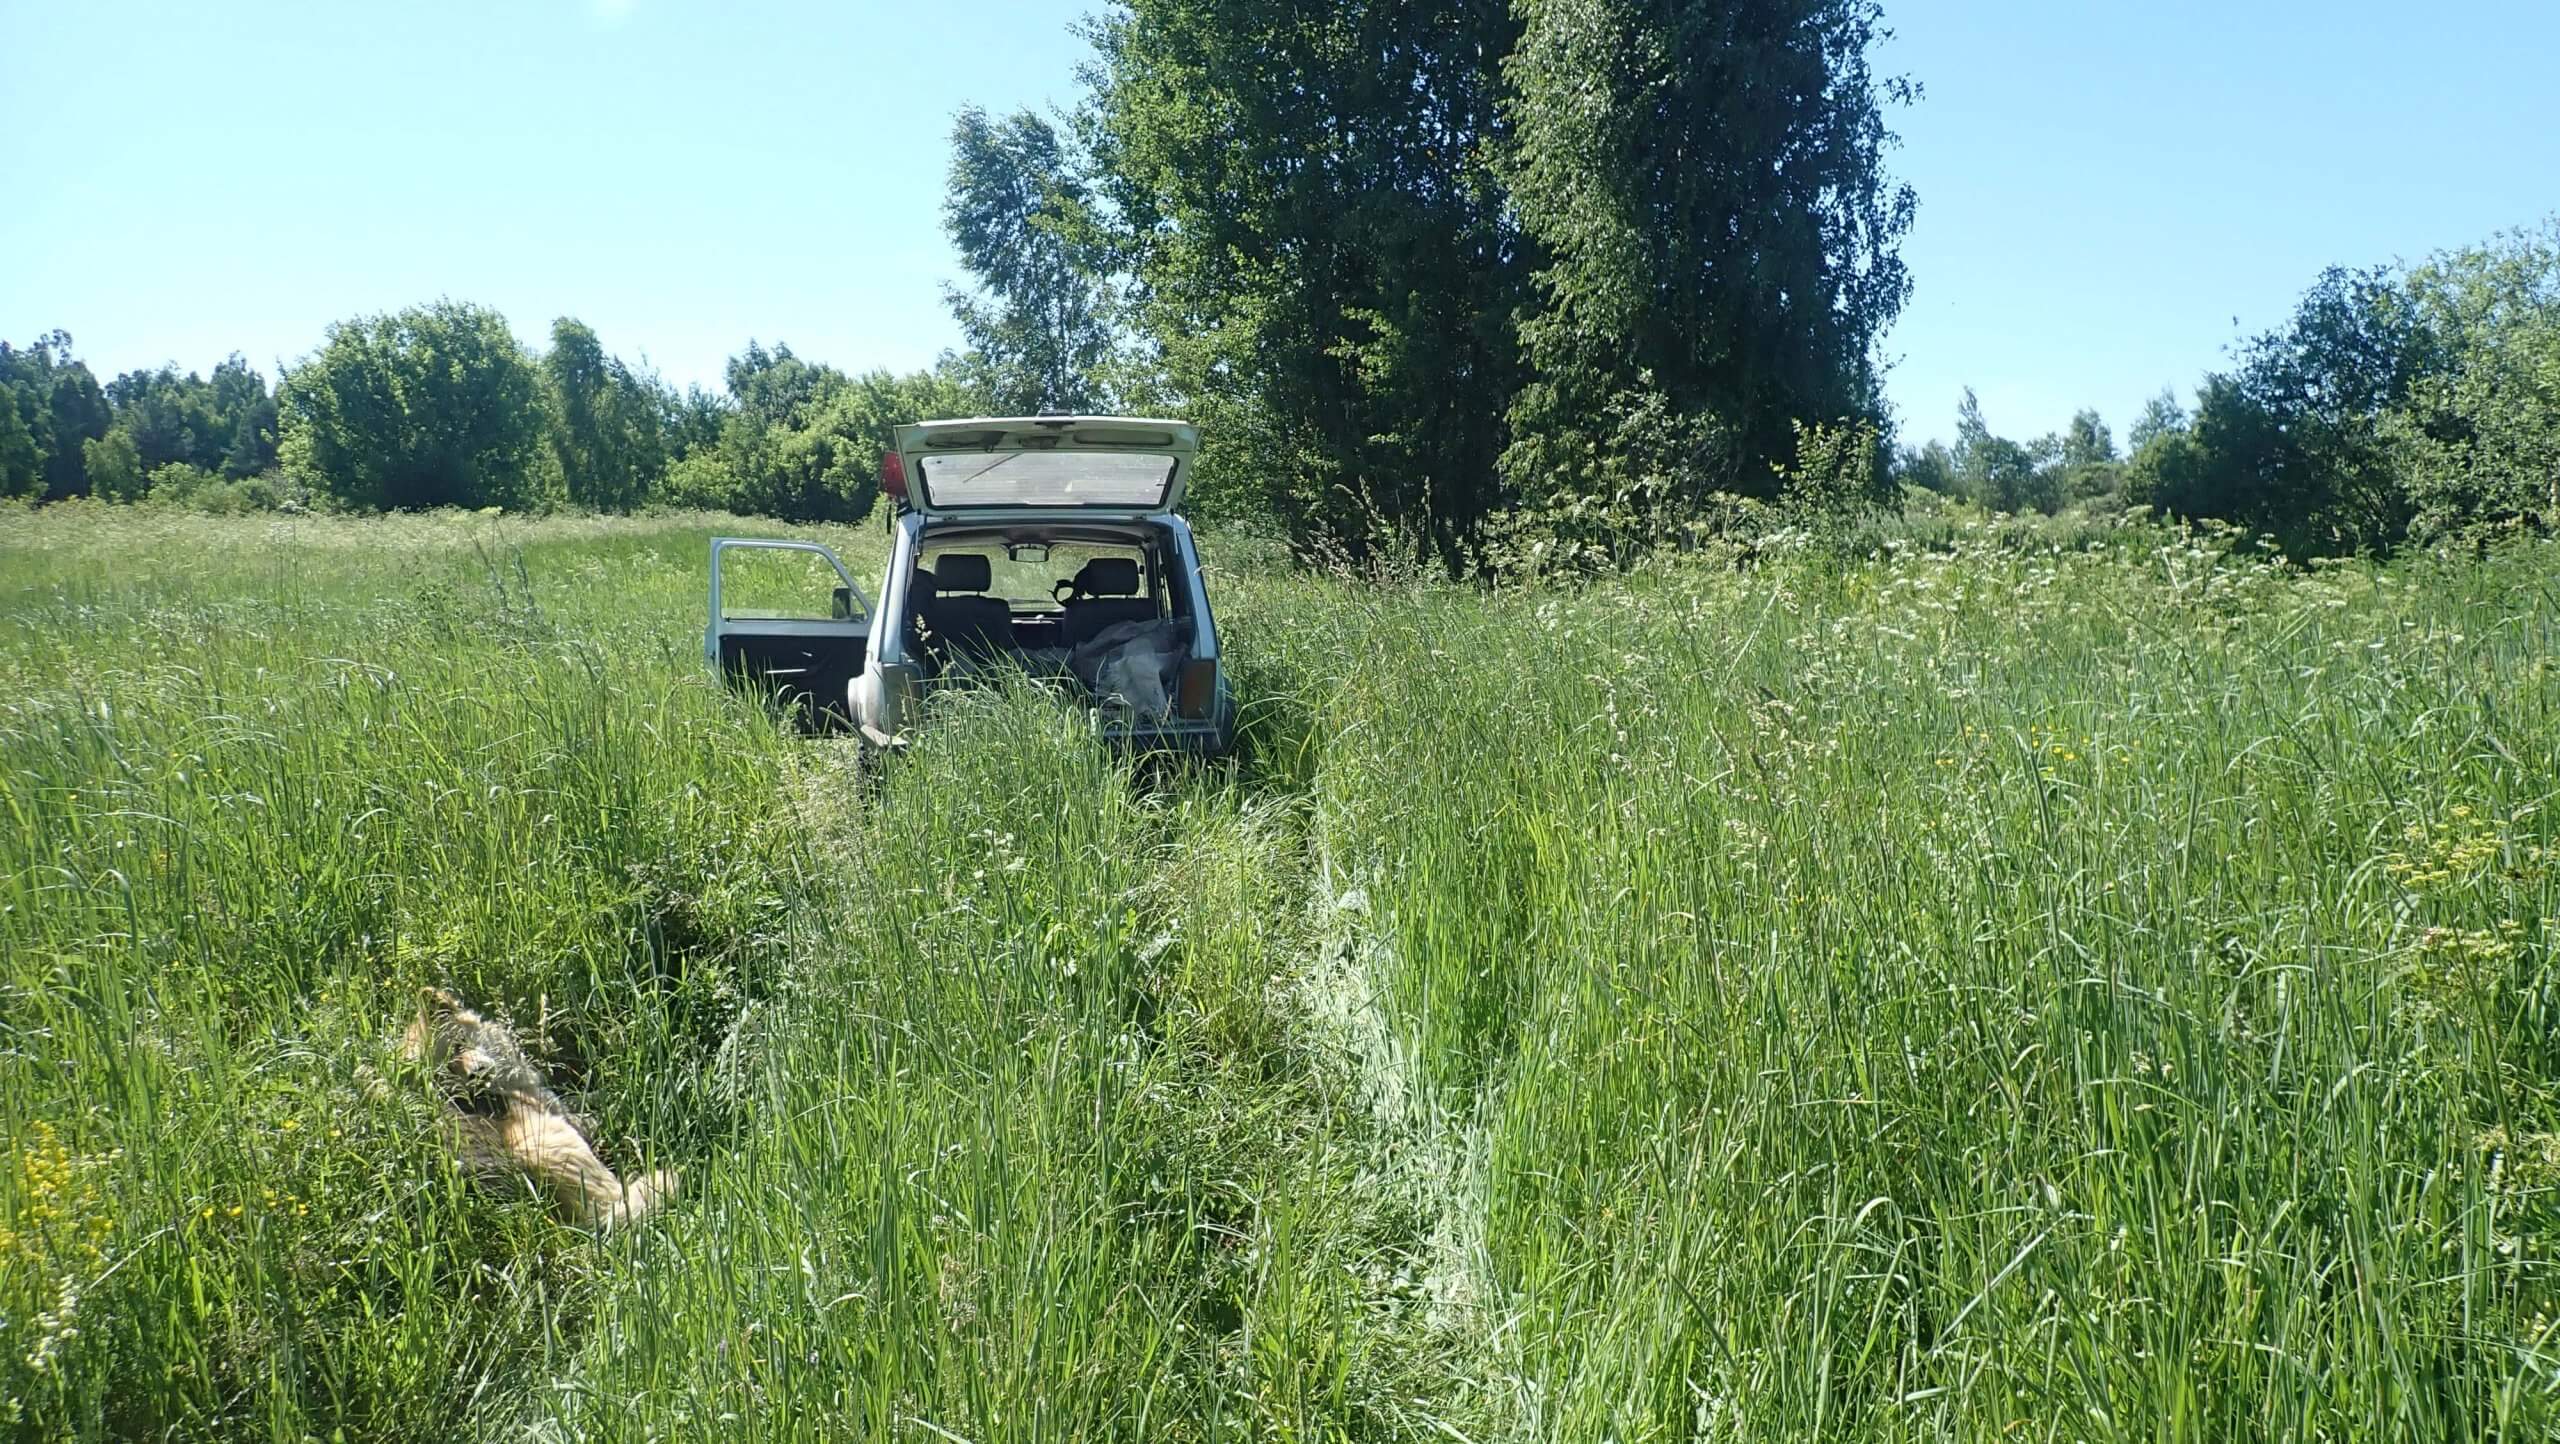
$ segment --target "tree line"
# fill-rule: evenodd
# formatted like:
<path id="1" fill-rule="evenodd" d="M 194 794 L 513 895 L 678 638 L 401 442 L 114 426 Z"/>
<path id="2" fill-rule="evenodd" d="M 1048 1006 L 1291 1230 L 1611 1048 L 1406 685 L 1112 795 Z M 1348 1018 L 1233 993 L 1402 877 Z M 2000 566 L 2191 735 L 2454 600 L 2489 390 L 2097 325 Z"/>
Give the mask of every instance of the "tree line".
<path id="1" fill-rule="evenodd" d="M 55 500 L 90 494 L 126 501 L 143 495 L 154 473 L 192 488 L 220 478 L 235 481 L 268 472 L 277 460 L 278 419 L 274 399 L 261 375 L 236 354 L 216 367 L 210 380 L 169 367 L 128 372 L 102 385 L 74 353 L 70 335 L 57 329 L 20 348 L 0 340 L 0 498 Z"/>
<path id="2" fill-rule="evenodd" d="M 1185 414 L 1205 429 L 1192 503 L 1201 514 L 1267 518 L 1303 544 L 1405 547 L 1461 568 L 1523 555 L 1603 565 L 1681 529 L 1776 502 L 1779 515 L 1892 505 L 1912 485 L 2015 512 L 2134 506 L 2242 524 L 2303 555 L 2552 521 L 2560 406 L 2560 232 L 2526 232 L 2408 266 L 2328 273 L 2285 324 L 2245 344 L 2185 403 L 2162 397 L 2118 441 L 2094 412 L 2034 442 L 1998 436 L 1968 392 L 1952 447 L 1895 448 L 1877 343 L 1911 290 L 1898 250 L 1917 202 L 1886 170 L 1886 110 L 1917 91 L 1871 66 L 1883 19 L 1875 0 L 1445 0 L 1420 5 L 1309 7 L 1270 0 L 1122 0 L 1085 26 L 1096 56 L 1066 113 L 956 116 L 943 221 L 968 277 L 946 295 L 964 342 L 927 371 L 851 373 L 755 342 L 729 360 L 720 389 L 673 389 L 566 317 L 529 349 L 495 312 L 451 300 L 337 324 L 269 389 L 237 356 L 204 379 L 168 367 L 97 384 L 59 332 L 0 356 L 0 490 L 15 496 L 201 497 L 264 503 L 289 494 L 351 507 L 703 505 L 805 520 L 864 516 L 892 425 L 921 416 L 1056 409 Z"/>
<path id="3" fill-rule="evenodd" d="M 1050 407 L 1181 412 L 1209 438 L 1195 493 L 1203 512 L 1268 516 L 1302 539 L 1411 540 L 1457 564 L 1489 527 L 1641 533 L 1722 493 L 1775 497 L 1809 471 L 1880 496 L 1882 407 L 1874 342 L 1909 290 L 1897 250 L 1914 198 L 1885 175 L 1883 107 L 1909 90 L 1869 70 L 1881 14 L 1873 0 L 1436 0 L 1429 5 L 1313 8 L 1266 0 L 1127 0 L 1093 22 L 1088 92 L 1068 117 L 960 115 L 944 219 L 972 282 L 948 296 L 967 344 L 927 373 L 851 375 L 757 344 L 731 360 L 723 393 L 675 392 L 564 320 L 537 356 L 493 312 L 452 301 L 339 323 L 275 388 L 273 465 L 285 480 L 351 506 L 700 503 L 801 518 L 861 515 L 889 423 L 923 414 Z M 48 432 L 49 495 L 201 481 L 110 402 Z M 105 446 L 96 475 L 63 442 L 76 434 Z"/>
<path id="4" fill-rule="evenodd" d="M 333 324 L 313 354 L 286 368 L 274 388 L 236 353 L 207 378 L 169 366 L 123 373 L 102 386 L 59 329 L 23 347 L 0 344 L 0 498 L 171 502 L 224 511 L 301 504 L 360 510 L 442 507 L 627 511 L 645 505 L 696 506 L 796 520 L 853 521 L 876 501 L 878 463 L 896 423 L 981 409 L 956 359 L 928 372 L 850 374 L 753 341 L 725 366 L 725 390 L 677 389 L 606 351 L 593 330 L 573 317 L 555 320 L 547 349 L 527 349 L 495 310 L 449 300 Z"/>
<path id="5" fill-rule="evenodd" d="M 564 503 L 596 511 L 622 511 L 646 504 L 697 506 L 796 520 L 851 521 L 868 514 L 876 499 L 879 460 L 898 422 L 975 409 L 975 397 L 941 371 L 852 374 L 796 356 L 788 345 L 752 343 L 726 363 L 723 391 L 671 388 L 652 373 L 606 353 L 592 329 L 571 317 L 554 321 L 547 350 L 531 355 L 495 311 L 449 301 L 333 326 L 317 355 L 289 371 L 279 393 L 287 474 L 312 477 L 341 503 L 360 507 L 499 506 L 533 508 Z"/>
<path id="6" fill-rule="evenodd" d="M 2146 505 L 2177 519 L 2230 521 L 2298 556 L 2386 551 L 2407 542 L 2473 541 L 2560 524 L 2560 218 L 2410 264 L 2329 269 L 2303 294 L 2288 320 L 2236 347 L 2230 368 L 2207 374 L 2188 406 L 2164 391 L 2131 426 L 2122 455 L 2096 412 L 2082 411 L 2065 432 L 2022 444 L 1991 433 L 1970 389 L 1960 403 L 1955 444 L 1902 449 L 1894 473 L 1904 482 L 2008 512 Z"/>

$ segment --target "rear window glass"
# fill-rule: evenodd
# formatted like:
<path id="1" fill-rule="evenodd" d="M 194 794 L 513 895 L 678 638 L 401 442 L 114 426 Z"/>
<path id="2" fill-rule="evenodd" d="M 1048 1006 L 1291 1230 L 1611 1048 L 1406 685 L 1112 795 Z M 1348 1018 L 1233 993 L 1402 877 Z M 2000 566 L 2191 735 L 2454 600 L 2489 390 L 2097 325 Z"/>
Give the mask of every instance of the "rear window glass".
<path id="1" fill-rule="evenodd" d="M 921 458 L 922 490 L 927 504 L 938 507 L 1004 506 L 1042 507 L 1087 505 L 1132 508 L 1161 505 L 1177 461 L 1168 455 L 1091 450 L 1049 452 L 1030 451 L 929 454 Z"/>
<path id="2" fill-rule="evenodd" d="M 991 579 L 987 594 L 1006 600 L 1017 611 L 1035 611 L 1059 606 L 1070 593 L 1057 584 L 1072 581 L 1088 561 L 1113 557 L 1136 562 L 1141 566 L 1141 595 L 1145 590 L 1144 554 L 1138 547 L 1063 543 L 1052 545 L 1045 561 L 1018 561 L 1008 556 L 1004 547 L 997 544 L 963 544 L 925 548 L 921 558 L 928 570 L 940 559 L 958 552 L 986 557 Z"/>

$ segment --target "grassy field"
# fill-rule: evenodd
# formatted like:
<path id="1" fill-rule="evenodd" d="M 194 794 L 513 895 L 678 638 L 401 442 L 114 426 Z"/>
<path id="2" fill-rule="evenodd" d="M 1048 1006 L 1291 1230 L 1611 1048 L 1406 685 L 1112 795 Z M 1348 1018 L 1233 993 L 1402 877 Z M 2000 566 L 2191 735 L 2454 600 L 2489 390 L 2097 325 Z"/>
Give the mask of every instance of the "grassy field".
<path id="1" fill-rule="evenodd" d="M 2560 1051 L 2553 951 L 2560 925 L 2560 548 L 2296 572 L 2145 530 L 2067 554 L 1958 524 L 1867 561 L 1687 559 L 1588 590 L 1481 591 L 1294 573 L 1241 542 L 1213 550 L 1250 749 L 1235 768 L 1134 776 L 1036 694 L 953 698 L 917 751 L 875 775 L 700 675 L 703 538 L 735 520 L 216 519 L 66 507 L 0 515 L 0 1414 L 23 1437 L 1180 1440 L 2547 1439 L 2560 1425 Z M 637 1228 L 594 1236 L 455 1176 L 392 1043 L 427 982 L 509 1014 L 625 1167 L 681 1168 L 685 1199 Z M 867 572 L 882 539 L 836 535 Z"/>

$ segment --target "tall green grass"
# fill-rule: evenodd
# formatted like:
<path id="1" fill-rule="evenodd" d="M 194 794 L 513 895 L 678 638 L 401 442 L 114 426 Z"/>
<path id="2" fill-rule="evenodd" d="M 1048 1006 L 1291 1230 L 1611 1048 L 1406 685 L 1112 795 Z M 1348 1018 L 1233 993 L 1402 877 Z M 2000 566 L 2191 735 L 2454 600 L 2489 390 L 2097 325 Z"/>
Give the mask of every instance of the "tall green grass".
<path id="1" fill-rule="evenodd" d="M 0 581 L 0 1128 L 17 1148 L 0 1180 L 0 1306 L 6 1409 L 30 1433 L 427 1436 L 549 1348 L 590 1263 L 557 1243 L 537 1208 L 464 1193 L 438 1161 L 420 1088 L 378 1104 L 357 1083 L 361 1070 L 390 1071 L 387 1044 L 423 982 L 445 982 L 516 1016 L 634 1164 L 652 1149 L 689 1161 L 736 1125 L 675 1060 L 699 1052 L 771 979 L 795 857 L 769 827 L 787 748 L 771 724 L 698 676 L 700 524 L 525 526 L 482 518 L 233 522 L 63 508 L 11 516 Z"/>
<path id="2" fill-rule="evenodd" d="M 2555 553 L 2295 573 L 2135 526 L 2067 554 L 1957 525 L 1853 563 L 1779 554 L 1746 571 L 1694 557 L 1587 590 L 1474 591 L 1293 574 L 1242 546 L 1211 554 L 1249 745 L 1238 764 L 1164 770 L 1108 756 L 1031 686 L 944 699 L 918 749 L 884 769 L 790 728 L 699 674 L 702 539 L 736 520 L 215 520 L 62 507 L 8 518 L 0 575 L 0 1382 L 27 1436 L 1064 1439 L 2540 1438 L 2555 1426 L 2560 1052 L 2552 1042 Z M 682 1167 L 686 1198 L 640 1228 L 598 1237 L 554 1223 L 537 1200 L 463 1186 L 437 1150 L 432 1096 L 388 1056 L 417 984 L 434 981 L 508 1013 L 626 1167 Z M 868 588 L 880 538 L 837 533 Z"/>
<path id="3" fill-rule="evenodd" d="M 2176 541 L 2060 559 L 1977 546 L 1832 572 L 1674 570 L 1582 596 L 1429 599 L 1351 654 L 1332 729 L 1354 740 L 1320 779 L 1319 835 L 1377 910 L 1365 975 L 1445 1133 L 1461 1250 L 1434 1263 L 1469 1280 L 1494 1399 L 1483 1431 L 1535 1438 L 2544 1438 L 2554 1422 L 2554 1098 L 2552 805 L 2560 622 L 2547 547 L 2479 567 L 2345 568 L 2301 578 Z"/>

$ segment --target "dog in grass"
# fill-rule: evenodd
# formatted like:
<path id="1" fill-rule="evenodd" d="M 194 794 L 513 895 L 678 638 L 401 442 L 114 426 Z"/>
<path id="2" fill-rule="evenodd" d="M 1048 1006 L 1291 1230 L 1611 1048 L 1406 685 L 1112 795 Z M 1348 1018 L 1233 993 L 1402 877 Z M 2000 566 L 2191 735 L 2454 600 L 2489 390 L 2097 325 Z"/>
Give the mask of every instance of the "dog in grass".
<path id="1" fill-rule="evenodd" d="M 423 989 L 419 1014 L 402 1036 L 401 1055 L 428 1070 L 449 1106 L 444 1131 L 464 1170 L 487 1181 L 523 1176 L 552 1198 L 568 1221 L 584 1226 L 605 1227 L 634 1222 L 677 1195 L 677 1175 L 657 1170 L 625 1184 L 599 1159 L 591 1143 L 592 1124 L 568 1110 L 506 1026 L 481 1015 L 444 988 Z"/>

